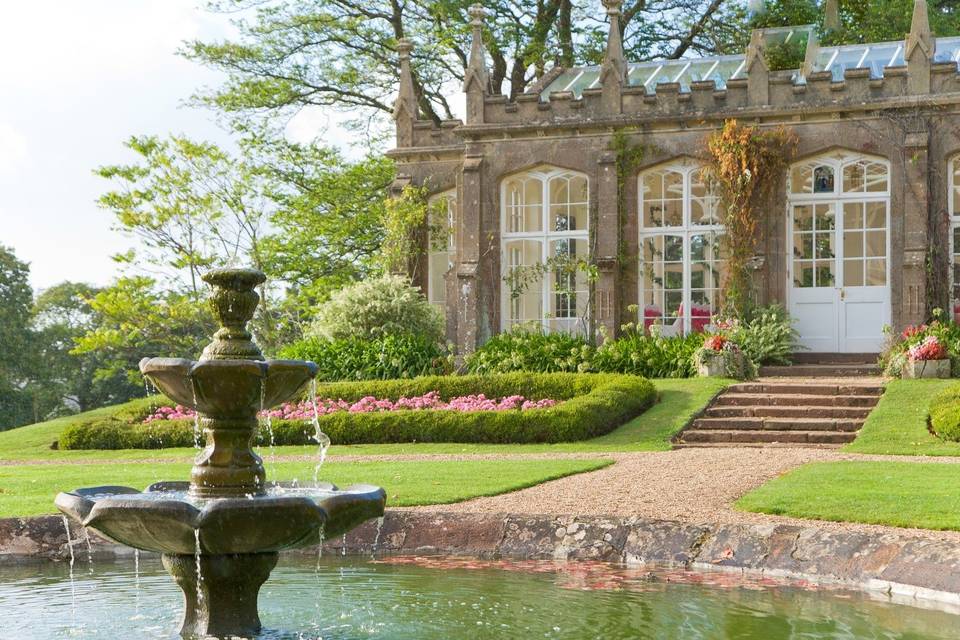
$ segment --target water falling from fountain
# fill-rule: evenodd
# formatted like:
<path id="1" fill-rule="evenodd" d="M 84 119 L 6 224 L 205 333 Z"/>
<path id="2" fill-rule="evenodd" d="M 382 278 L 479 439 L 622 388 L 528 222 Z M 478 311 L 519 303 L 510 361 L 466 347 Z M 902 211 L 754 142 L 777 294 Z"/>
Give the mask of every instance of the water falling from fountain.
<path id="1" fill-rule="evenodd" d="M 269 437 L 269 449 L 271 462 L 275 462 L 275 437 L 272 425 L 272 417 L 266 407 L 266 386 L 265 381 L 261 380 L 260 389 L 260 410 L 258 414 L 258 423 L 266 426 Z"/>
<path id="2" fill-rule="evenodd" d="M 135 588 L 135 617 L 139 618 L 141 585 L 140 580 L 140 549 L 134 549 Z"/>
<path id="3" fill-rule="evenodd" d="M 194 410 L 193 430 L 194 440 L 194 446 L 197 450 L 201 449 L 200 442 L 201 431 L 200 426 L 200 415 L 198 411 Z M 196 384 L 194 379 L 190 376 L 190 383 L 193 400 L 193 408 L 198 406 L 197 398 Z"/>
<path id="4" fill-rule="evenodd" d="M 93 558 L 91 542 L 90 538 L 89 533 L 85 527 L 81 526 L 82 531 L 87 553 L 88 565 L 88 572 L 92 574 L 93 572 Z"/>
<path id="5" fill-rule="evenodd" d="M 314 427 L 314 436 L 319 446 L 318 450 L 317 461 L 314 470 L 314 475 L 313 480 L 315 484 L 319 481 L 320 471 L 325 459 L 332 440 L 320 429 L 319 420 L 319 412 L 317 404 L 317 384 L 315 378 L 310 381 L 310 399 L 313 410 L 312 422 Z"/>
<path id="6" fill-rule="evenodd" d="M 347 536 L 345 532 L 342 537 L 341 556 L 346 556 L 347 548 Z"/>
<path id="7" fill-rule="evenodd" d="M 372 546 L 372 557 L 375 557 L 378 547 L 382 532 L 384 521 L 384 517 L 383 516 L 376 518 L 376 528 L 375 535 Z"/>
<path id="8" fill-rule="evenodd" d="M 319 579 L 321 564 L 325 534 L 325 523 L 321 523 L 320 527 L 318 532 L 319 542 L 317 549 L 317 557 L 316 572 Z"/>
<path id="9" fill-rule="evenodd" d="M 200 533 L 200 529 L 194 529 L 195 545 L 195 557 L 196 579 L 196 594 L 198 603 L 203 601 L 202 585 L 203 579 L 201 565 L 201 556 Z"/>
<path id="10" fill-rule="evenodd" d="M 67 544 L 69 552 L 69 577 L 71 593 L 71 608 L 72 616 L 75 618 L 76 601 L 74 568 L 75 562 L 75 556 L 73 548 L 73 542 L 71 538 L 71 534 L 68 517 L 64 516 L 62 517 L 66 532 Z"/>

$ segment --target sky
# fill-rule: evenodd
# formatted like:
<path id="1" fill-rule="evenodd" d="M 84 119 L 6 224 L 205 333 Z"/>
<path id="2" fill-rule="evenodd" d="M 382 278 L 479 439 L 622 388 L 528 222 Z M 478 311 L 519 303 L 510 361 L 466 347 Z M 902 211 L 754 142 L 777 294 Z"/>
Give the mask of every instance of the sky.
<path id="1" fill-rule="evenodd" d="M 227 16 L 208 13 L 200 7 L 202 0 L 0 0 L 0 221 L 0 244 L 12 247 L 18 258 L 31 264 L 31 283 L 37 291 L 68 279 L 103 286 L 119 273 L 110 256 L 124 251 L 135 243 L 112 228 L 112 214 L 98 207 L 95 201 L 111 184 L 92 173 L 97 166 L 133 161 L 133 154 L 122 146 L 130 135 L 175 133 L 222 143 L 229 140 L 208 111 L 183 105 L 198 88 L 218 85 L 222 76 L 174 54 L 185 39 L 223 39 L 236 34 Z M 334 115 L 308 112 L 290 124 L 291 138 L 310 139 L 330 128 L 337 129 Z"/>

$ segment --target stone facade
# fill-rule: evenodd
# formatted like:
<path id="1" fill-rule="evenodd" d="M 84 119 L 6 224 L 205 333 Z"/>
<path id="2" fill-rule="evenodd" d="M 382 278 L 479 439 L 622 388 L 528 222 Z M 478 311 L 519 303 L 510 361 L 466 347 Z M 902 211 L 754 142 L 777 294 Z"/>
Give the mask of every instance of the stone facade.
<path id="1" fill-rule="evenodd" d="M 532 91 L 517 96 L 515 101 L 488 92 L 481 31 L 483 11 L 474 8 L 474 42 L 465 84 L 467 121 L 419 121 L 409 64 L 403 64 L 397 111 L 397 147 L 389 153 L 397 161 L 400 184 L 424 185 L 430 193 L 455 192 L 458 211 L 451 267 L 444 277 L 449 337 L 466 354 L 504 327 L 504 258 L 501 254 L 502 208 L 501 186 L 505 178 L 535 167 L 547 166 L 581 173 L 589 181 L 590 257 L 600 275 L 591 285 L 591 320 L 615 333 L 623 323 L 639 319 L 627 308 L 639 304 L 641 269 L 639 176 L 650 168 L 681 158 L 703 157 L 706 137 L 730 118 L 763 128 L 786 126 L 798 136 L 797 161 L 837 153 L 880 160 L 889 170 L 885 298 L 881 302 L 886 321 L 896 329 L 925 320 L 933 307 L 948 304 L 950 244 L 947 221 L 953 184 L 947 170 L 960 147 L 960 76 L 955 58 L 941 63 L 937 40 L 930 32 L 924 0 L 917 0 L 912 31 L 897 52 L 904 64 L 881 65 L 882 73 L 848 64 L 842 71 L 818 69 L 815 62 L 822 50 L 811 36 L 803 70 L 769 71 L 763 55 L 767 34 L 756 32 L 743 59 L 742 70 L 728 77 L 721 88 L 714 80 L 630 84 L 618 27 L 619 1 L 604 0 L 611 26 L 607 53 L 596 82 L 577 91 L 556 91 L 555 80 L 571 70 L 554 69 Z M 759 303 L 790 302 L 791 244 L 787 175 L 773 202 L 769 203 L 758 242 L 756 284 Z M 642 164 L 619 184 L 614 146 L 616 136 L 644 150 Z M 841 338 L 838 351 L 875 351 L 853 340 L 846 349 Z M 402 43 L 401 55 L 409 56 L 409 43 Z"/>

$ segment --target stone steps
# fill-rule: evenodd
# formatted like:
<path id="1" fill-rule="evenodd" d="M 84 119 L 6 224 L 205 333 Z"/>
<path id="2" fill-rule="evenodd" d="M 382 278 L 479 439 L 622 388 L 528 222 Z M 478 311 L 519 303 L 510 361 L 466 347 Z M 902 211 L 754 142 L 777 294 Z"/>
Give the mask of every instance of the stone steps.
<path id="1" fill-rule="evenodd" d="M 836 431 L 796 431 L 740 430 L 693 430 L 684 433 L 683 444 L 696 443 L 718 443 L 733 444 L 748 443 L 759 444 L 763 443 L 800 444 L 844 444 L 854 441 L 856 433 Z"/>
<path id="2" fill-rule="evenodd" d="M 700 418 L 694 421 L 692 428 L 696 430 L 754 431 L 758 430 L 773 431 L 829 431 L 852 432 L 858 431 L 863 422 L 863 419 L 807 418 L 774 418 L 752 417 L 739 417 L 735 418 Z"/>
<path id="3" fill-rule="evenodd" d="M 759 372 L 762 377 L 853 377 L 878 376 L 882 373 L 878 364 L 857 363 L 859 364 L 796 364 L 785 366 L 762 366 Z"/>
<path id="4" fill-rule="evenodd" d="M 772 406 L 738 405 L 731 405 L 711 406 L 705 413 L 706 418 L 731 418 L 746 417 L 769 418 L 854 418 L 865 419 L 871 410 L 871 406 L 857 407 L 829 405 L 825 406 L 811 405 L 781 405 Z"/>
<path id="5" fill-rule="evenodd" d="M 884 389 L 880 378 L 845 381 L 819 378 L 764 379 L 732 385 L 714 400 L 676 439 L 676 446 L 801 446 L 836 447 L 853 441 L 873 407 L 877 404 Z"/>

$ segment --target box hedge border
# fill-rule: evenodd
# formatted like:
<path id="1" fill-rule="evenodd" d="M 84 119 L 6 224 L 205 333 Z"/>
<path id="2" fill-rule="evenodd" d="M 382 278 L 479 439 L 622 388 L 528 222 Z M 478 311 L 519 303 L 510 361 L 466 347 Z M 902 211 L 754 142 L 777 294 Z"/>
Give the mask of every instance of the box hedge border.
<path id="1" fill-rule="evenodd" d="M 320 428 L 337 444 L 370 444 L 424 442 L 490 443 L 551 443 L 585 440 L 606 434 L 642 413 L 657 400 L 657 392 L 650 380 L 632 375 L 555 373 L 547 374 L 512 373 L 499 375 L 426 377 L 402 380 L 347 382 L 318 385 L 318 397 L 355 401 L 366 396 L 394 399 L 437 391 L 443 399 L 470 394 L 483 394 L 489 397 L 521 395 L 531 399 L 553 398 L 563 402 L 551 408 L 501 412 L 401 411 L 366 413 L 339 412 L 319 417 Z M 59 446 L 63 449 L 150 449 L 193 446 L 193 421 L 156 421 L 144 425 L 141 421 L 150 412 L 141 405 L 104 418 L 70 426 L 60 435 Z M 302 421 L 272 420 L 273 443 L 277 445 L 315 445 L 313 426 Z M 263 427 L 258 438 L 261 444 L 270 443 L 270 436 Z"/>

